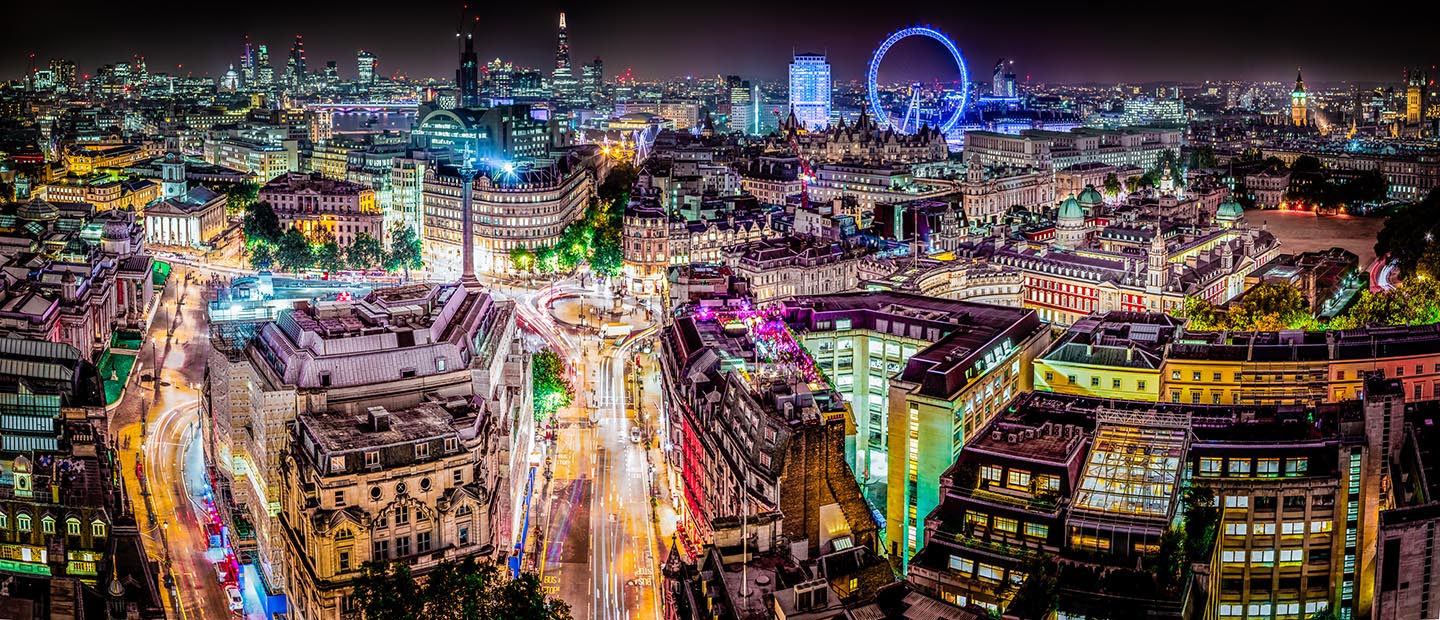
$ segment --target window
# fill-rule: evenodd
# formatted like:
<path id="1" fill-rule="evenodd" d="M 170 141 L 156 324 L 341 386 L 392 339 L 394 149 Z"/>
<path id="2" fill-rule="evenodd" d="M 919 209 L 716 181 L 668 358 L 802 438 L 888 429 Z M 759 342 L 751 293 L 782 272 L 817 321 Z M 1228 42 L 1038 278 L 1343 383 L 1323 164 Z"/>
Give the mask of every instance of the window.
<path id="1" fill-rule="evenodd" d="M 1054 379 L 1053 371 L 1046 371 L 1044 376 L 1046 383 L 1053 383 Z"/>
<path id="2" fill-rule="evenodd" d="M 994 528 L 998 531 L 1010 534 L 1016 534 L 1018 530 L 1018 523 L 1016 519 L 1006 517 L 994 516 Z"/>
<path id="3" fill-rule="evenodd" d="M 4 513 L 0 511 L 0 529 L 8 529 L 9 525 L 8 524 L 8 516 Z"/>
<path id="4" fill-rule="evenodd" d="M 1200 461 L 1200 476 L 1216 476 L 1220 475 L 1222 468 L 1222 459 L 1215 457 L 1202 457 Z"/>
<path id="5" fill-rule="evenodd" d="M 1258 536 L 1265 535 L 1274 535 L 1277 526 L 1272 521 L 1267 523 L 1254 523 L 1252 530 L 1253 534 Z"/>
<path id="6" fill-rule="evenodd" d="M 420 459 L 428 458 L 429 447 L 429 443 L 417 443 L 415 446 L 415 458 Z"/>
<path id="7" fill-rule="evenodd" d="M 92 536 L 98 538 L 102 538 L 106 536 L 107 529 L 106 524 L 100 521 L 94 521 L 92 524 Z"/>
<path id="8" fill-rule="evenodd" d="M 1400 377 L 1404 376 L 1404 367 L 1402 366 L 1397 366 L 1396 369 L 1396 377 Z"/>
<path id="9" fill-rule="evenodd" d="M 1264 565 L 1273 564 L 1275 559 L 1275 549 L 1264 549 L 1262 550 L 1252 550 L 1250 557 L 1251 564 Z"/>
<path id="10" fill-rule="evenodd" d="M 17 530 L 23 533 L 27 533 L 32 531 L 31 518 L 29 515 L 21 513 L 17 517 Z"/>
<path id="11" fill-rule="evenodd" d="M 454 452 L 458 450 L 458 439 L 454 437 L 447 437 L 444 441 L 444 448 L 447 453 Z"/>
<path id="12" fill-rule="evenodd" d="M 367 468 L 374 467 L 378 467 L 380 464 L 380 455 L 379 451 L 365 451 L 365 465 Z"/>
<path id="13" fill-rule="evenodd" d="M 1346 377 L 1346 371 L 1342 370 L 1337 371 L 1336 380 L 1339 381 L 1344 381 Z"/>
<path id="14" fill-rule="evenodd" d="M 1192 371 L 1192 381 L 1198 382 L 1201 381 L 1201 371 Z"/>
<path id="15" fill-rule="evenodd" d="M 1304 457 L 1288 458 L 1286 464 L 1286 476 L 1298 476 L 1306 473 L 1308 469 L 1308 458 Z"/>
<path id="16" fill-rule="evenodd" d="M 1238 459 L 1232 459 L 1228 461 L 1229 468 L 1228 470 L 1230 475 L 1249 475 L 1251 468 L 1251 462 L 1247 459 Z"/>
<path id="17" fill-rule="evenodd" d="M 401 536 L 396 539 L 396 544 L 395 549 L 397 558 L 410 555 L 410 536 Z"/>
<path id="18" fill-rule="evenodd" d="M 67 536 L 81 536 L 81 525 L 79 520 L 73 517 L 66 520 Z"/>
<path id="19" fill-rule="evenodd" d="M 372 544 L 372 561 L 383 562 L 389 559 L 389 540 L 375 540 Z"/>
<path id="20" fill-rule="evenodd" d="M 1271 511 L 1275 510 L 1277 502 L 1275 496 L 1261 495 L 1257 495 L 1255 498 L 1255 509 L 1261 511 Z"/>
<path id="21" fill-rule="evenodd" d="M 1249 504 L 1249 496 L 1238 496 L 1233 495 L 1225 497 L 1225 508 L 1247 508 Z"/>
<path id="22" fill-rule="evenodd" d="M 458 542 L 460 546 L 469 545 L 469 530 L 468 526 L 462 526 L 458 528 Z"/>
<path id="23" fill-rule="evenodd" d="M 1279 458 L 1261 458 L 1257 460 L 1256 471 L 1259 477 L 1277 477 L 1279 473 Z"/>
<path id="24" fill-rule="evenodd" d="M 436 357 L 435 360 L 436 372 L 445 372 L 447 364 L 446 363 L 446 359 L 443 357 Z"/>
<path id="25" fill-rule="evenodd" d="M 1031 477 L 1030 473 L 1022 470 L 1010 470 L 1008 474 L 1008 478 L 1007 485 L 1016 488 L 1028 488 Z"/>
<path id="26" fill-rule="evenodd" d="M 1176 370 L 1172 372 L 1172 380 L 1180 380 L 1180 371 Z"/>
<path id="27" fill-rule="evenodd" d="M 1213 372 L 1212 375 L 1212 381 L 1217 383 L 1221 381 L 1221 373 L 1219 372 Z"/>
<path id="28" fill-rule="evenodd" d="M 1304 511 L 1306 504 L 1306 496 L 1300 495 L 1294 496 L 1285 496 L 1283 500 L 1283 506 L 1285 510 L 1290 511 L 1295 510 Z"/>
<path id="29" fill-rule="evenodd" d="M 453 485 L 458 486 L 463 483 L 463 470 L 457 469 L 452 471 L 452 481 Z"/>
<path id="30" fill-rule="evenodd" d="M 1122 382 L 1121 379 L 1112 379 L 1112 389 L 1121 389 Z"/>
<path id="31" fill-rule="evenodd" d="M 416 547 L 417 553 L 425 553 L 431 550 L 431 532 L 421 532 L 416 534 Z"/>
<path id="32" fill-rule="evenodd" d="M 1242 522 L 1240 523 L 1227 523 L 1225 527 L 1225 534 L 1235 536 L 1243 536 L 1247 535 L 1248 529 L 1248 525 Z"/>
<path id="33" fill-rule="evenodd" d="M 1076 375 L 1067 375 L 1068 383 L 1072 385 L 1076 384 L 1077 380 L 1076 379 Z"/>
<path id="34" fill-rule="evenodd" d="M 1059 491 L 1060 487 L 1060 480 L 1057 476 L 1045 474 L 1041 474 L 1036 477 L 1038 488 L 1042 490 Z"/>
<path id="35" fill-rule="evenodd" d="M 1281 525 L 1281 535 L 1301 535 L 1305 533 L 1305 522 L 1283 522 Z"/>
<path id="36" fill-rule="evenodd" d="M 1048 525 L 1036 523 L 1026 523 L 1025 528 L 1025 536 L 1038 539 L 1048 539 Z"/>
<path id="37" fill-rule="evenodd" d="M 336 490 L 334 493 L 334 500 L 336 507 L 344 507 L 346 503 L 344 492 L 343 490 Z"/>
<path id="38" fill-rule="evenodd" d="M 974 527 L 983 528 L 988 527 L 988 515 L 972 511 L 967 511 L 965 518 L 966 527 Z"/>
<path id="39" fill-rule="evenodd" d="M 1324 520 L 1322 521 L 1318 520 L 1316 521 L 1312 521 L 1310 525 L 1310 533 L 1317 533 L 1332 532 L 1332 521 L 1328 520 Z"/>
<path id="40" fill-rule="evenodd" d="M 1092 387 L 1098 387 L 1100 384 L 1100 378 L 1097 376 L 1092 376 L 1090 383 Z"/>
<path id="41" fill-rule="evenodd" d="M 1137 380 L 1137 390 L 1142 391 L 1146 389 L 1146 380 Z"/>
<path id="42" fill-rule="evenodd" d="M 347 550 L 343 550 L 338 552 L 338 567 L 341 572 L 350 570 L 350 552 Z"/>
<path id="43" fill-rule="evenodd" d="M 1222 562 L 1227 563 L 1244 563 L 1246 560 L 1246 553 L 1242 550 L 1224 550 L 1222 553 Z"/>
<path id="44" fill-rule="evenodd" d="M 55 519 L 48 515 L 42 518 L 42 533 L 47 534 L 55 534 Z"/>
<path id="45" fill-rule="evenodd" d="M 1171 403 L 1180 403 L 1180 392 L 1177 390 L 1171 390 Z"/>
<path id="46" fill-rule="evenodd" d="M 1002 468 L 994 465 L 986 465 L 982 467 L 981 476 L 983 480 L 993 481 L 999 483 L 1002 479 Z"/>
<path id="47" fill-rule="evenodd" d="M 962 558 L 958 556 L 952 555 L 949 558 L 949 568 L 968 575 L 974 572 L 974 564 L 973 560 Z"/>
<path id="48" fill-rule="evenodd" d="M 997 583 L 1001 581 L 1003 572 L 1001 568 L 983 563 L 979 565 L 977 575 L 980 579 Z"/>
<path id="49" fill-rule="evenodd" d="M 344 471 L 345 467 L 345 459 L 343 455 L 341 456 L 331 456 L 330 459 L 330 468 L 329 466 L 330 473 L 339 473 Z"/>
<path id="50" fill-rule="evenodd" d="M 1198 391 L 1191 391 L 1191 404 L 1200 404 L 1201 400 L 1201 393 Z"/>
<path id="51" fill-rule="evenodd" d="M 408 506 L 398 506 L 395 510 L 395 524 L 398 526 L 409 524 L 409 510 Z"/>

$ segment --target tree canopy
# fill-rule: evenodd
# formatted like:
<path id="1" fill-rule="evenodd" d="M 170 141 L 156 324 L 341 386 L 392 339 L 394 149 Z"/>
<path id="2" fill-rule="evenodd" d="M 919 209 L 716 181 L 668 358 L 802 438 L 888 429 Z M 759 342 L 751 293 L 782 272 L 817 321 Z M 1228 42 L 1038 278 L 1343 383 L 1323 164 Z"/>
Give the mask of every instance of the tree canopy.
<path id="1" fill-rule="evenodd" d="M 385 257 L 385 251 L 380 241 L 372 236 L 367 232 L 359 232 L 346 249 L 346 260 L 352 268 L 366 270 L 376 269 L 381 266 Z"/>
<path id="2" fill-rule="evenodd" d="M 391 272 L 403 270 L 407 282 L 410 269 L 421 269 L 424 265 L 421 241 L 411 226 L 404 223 L 398 223 L 392 228 L 390 249 L 385 258 L 384 264 L 385 270 Z"/>
<path id="3" fill-rule="evenodd" d="M 1275 331 L 1285 329 L 1298 329 L 1310 326 L 1314 321 L 1303 294 L 1294 286 L 1288 283 L 1272 283 L 1258 284 L 1223 311 L 1203 299 L 1187 297 L 1182 313 L 1189 320 L 1192 328 L 1200 330 Z"/>
<path id="4" fill-rule="evenodd" d="M 248 244 L 253 247 L 257 243 L 262 242 L 277 246 L 285 233 L 281 228 L 278 217 L 270 204 L 265 201 L 255 201 L 246 206 L 243 225 Z"/>
<path id="5" fill-rule="evenodd" d="M 572 402 L 574 395 L 573 389 L 566 375 L 564 361 L 555 353 L 547 349 L 536 354 L 532 359 L 532 381 L 534 414 L 537 421 L 549 417 Z"/>
<path id="6" fill-rule="evenodd" d="M 361 576 L 355 580 L 353 597 L 366 620 L 488 620 L 498 618 L 521 620 L 571 620 L 569 604 L 544 594 L 537 576 L 529 572 L 511 580 L 502 567 L 492 561 L 481 561 L 469 556 L 441 562 L 426 575 L 422 583 L 413 576 L 406 564 L 398 562 L 390 564 L 367 563 Z"/>
<path id="7" fill-rule="evenodd" d="M 314 264 L 315 257 L 310 242 L 298 228 L 292 228 L 284 233 L 279 242 L 275 254 L 275 259 L 282 271 L 292 273 L 309 268 Z"/>

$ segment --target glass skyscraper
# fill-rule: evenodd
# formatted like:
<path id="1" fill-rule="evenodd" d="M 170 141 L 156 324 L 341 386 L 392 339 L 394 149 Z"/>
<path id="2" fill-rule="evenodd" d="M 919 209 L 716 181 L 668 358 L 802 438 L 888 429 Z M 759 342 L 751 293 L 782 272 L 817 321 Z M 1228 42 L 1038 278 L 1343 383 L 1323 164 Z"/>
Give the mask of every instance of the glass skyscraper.
<path id="1" fill-rule="evenodd" d="M 830 67 L 824 54 L 796 54 L 789 68 L 789 104 L 800 124 L 808 130 L 814 131 L 828 127 L 830 118 L 832 86 Z"/>

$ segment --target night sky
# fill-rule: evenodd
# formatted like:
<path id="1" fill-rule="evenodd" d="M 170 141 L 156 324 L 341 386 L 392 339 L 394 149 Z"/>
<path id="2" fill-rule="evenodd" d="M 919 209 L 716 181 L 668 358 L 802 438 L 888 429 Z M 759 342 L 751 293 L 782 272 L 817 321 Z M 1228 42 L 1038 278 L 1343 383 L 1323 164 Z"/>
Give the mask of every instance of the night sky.
<path id="1" fill-rule="evenodd" d="M 1384 10 L 1337 14 L 1317 1 L 1295 16 L 1273 3 L 1188 2 L 1104 3 L 1078 1 L 1062 4 L 1018 1 L 878 2 L 861 11 L 848 2 L 593 2 L 558 3 L 525 0 L 502 3 L 476 2 L 479 28 L 476 45 L 483 61 L 496 57 L 547 70 L 552 66 L 557 13 L 567 11 L 573 64 L 578 66 L 598 55 L 604 59 L 607 80 L 630 66 L 641 79 L 724 73 L 763 79 L 783 78 L 792 49 L 828 51 L 836 80 L 860 79 L 875 47 L 891 32 L 905 25 L 928 22 L 953 36 L 969 64 L 972 81 L 986 79 L 997 57 L 1015 58 L 1018 77 L 1038 82 L 1196 81 L 1205 79 L 1290 80 L 1301 65 L 1309 82 L 1399 81 L 1404 67 L 1437 62 L 1439 47 L 1402 15 L 1424 13 L 1419 2 L 1386 3 Z M 246 33 L 255 44 L 267 43 L 278 77 L 295 33 L 303 33 L 310 67 L 317 71 L 333 58 L 346 78 L 355 74 L 354 53 L 362 47 L 379 55 L 382 74 L 404 73 L 410 76 L 453 76 L 460 2 L 370 2 L 254 1 L 158 2 L 146 0 L 91 2 L 17 0 L 2 8 L 7 26 L 0 36 L 0 80 L 22 75 L 31 51 L 42 68 L 53 55 L 76 60 L 82 73 L 93 73 L 98 65 L 145 54 L 150 70 L 218 76 L 238 60 Z M 939 45 L 909 40 L 895 47 L 881 72 L 884 80 L 932 79 L 953 73 Z"/>

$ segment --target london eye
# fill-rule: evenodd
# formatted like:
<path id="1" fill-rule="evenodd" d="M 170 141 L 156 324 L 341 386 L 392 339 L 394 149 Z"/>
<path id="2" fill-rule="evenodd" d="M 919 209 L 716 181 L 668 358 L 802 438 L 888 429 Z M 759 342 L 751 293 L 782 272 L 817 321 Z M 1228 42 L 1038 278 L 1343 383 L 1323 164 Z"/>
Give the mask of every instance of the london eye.
<path id="1" fill-rule="evenodd" d="M 872 56 L 867 74 L 867 84 L 869 104 L 873 115 L 882 126 L 904 134 L 914 134 L 922 127 L 938 128 L 942 133 L 949 133 L 960 120 L 968 101 L 969 80 L 964 59 L 953 41 L 946 34 L 927 26 L 917 26 L 902 29 L 894 33 L 881 44 Z M 943 88 L 938 80 L 929 88 L 922 82 L 911 82 L 902 102 L 898 99 L 889 107 L 883 102 L 877 78 L 886 53 L 898 42 L 909 37 L 925 37 L 940 43 L 952 57 L 957 71 L 957 88 Z"/>

